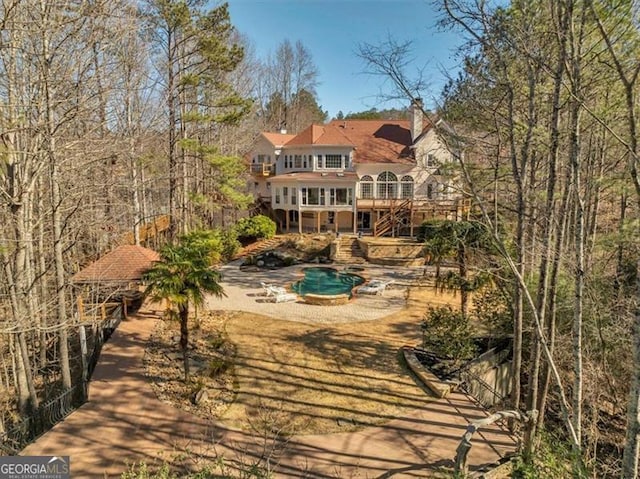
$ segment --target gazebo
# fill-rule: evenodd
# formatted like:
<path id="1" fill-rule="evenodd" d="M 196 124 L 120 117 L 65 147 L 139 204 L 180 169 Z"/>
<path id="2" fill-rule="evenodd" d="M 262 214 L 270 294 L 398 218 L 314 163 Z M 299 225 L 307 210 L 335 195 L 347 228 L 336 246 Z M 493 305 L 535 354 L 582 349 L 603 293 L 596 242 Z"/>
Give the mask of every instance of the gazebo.
<path id="1" fill-rule="evenodd" d="M 107 316 L 107 310 L 122 305 L 124 314 L 126 318 L 128 304 L 140 297 L 140 289 L 143 273 L 152 267 L 153 263 L 160 260 L 160 256 L 156 251 L 136 245 L 123 245 L 106 254 L 71 277 L 71 282 L 77 287 L 82 289 L 77 297 L 78 313 L 82 322 L 85 318 L 85 302 L 84 295 L 91 289 L 99 299 L 98 301 L 92 300 L 90 304 L 100 308 L 102 319 L 105 320 Z"/>

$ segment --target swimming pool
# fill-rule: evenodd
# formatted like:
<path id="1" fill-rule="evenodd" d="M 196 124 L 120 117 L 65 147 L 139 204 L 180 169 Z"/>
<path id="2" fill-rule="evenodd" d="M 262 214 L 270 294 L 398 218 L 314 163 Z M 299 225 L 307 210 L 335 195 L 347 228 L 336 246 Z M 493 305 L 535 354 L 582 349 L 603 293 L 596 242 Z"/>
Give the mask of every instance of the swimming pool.
<path id="1" fill-rule="evenodd" d="M 346 294 L 350 295 L 353 288 L 361 284 L 365 281 L 361 276 L 344 271 L 339 271 L 333 268 L 323 267 L 310 267 L 304 269 L 304 278 L 296 282 L 292 285 L 292 289 L 300 295 L 310 294 L 325 295 L 333 295 Z"/>

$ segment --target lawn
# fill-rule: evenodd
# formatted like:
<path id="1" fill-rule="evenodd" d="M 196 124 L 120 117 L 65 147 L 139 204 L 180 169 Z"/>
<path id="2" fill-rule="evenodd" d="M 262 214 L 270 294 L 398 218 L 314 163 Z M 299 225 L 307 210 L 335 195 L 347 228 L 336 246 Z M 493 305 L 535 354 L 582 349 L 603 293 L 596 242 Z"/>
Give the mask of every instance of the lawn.
<path id="1" fill-rule="evenodd" d="M 237 394 L 235 400 L 221 417 L 223 421 L 242 429 L 253 428 L 260 430 L 280 431 L 289 434 L 323 433 L 354 430 L 365 425 L 378 424 L 401 415 L 409 410 L 421 407 L 431 397 L 412 377 L 400 359 L 399 347 L 404 344 L 416 345 L 420 340 L 420 320 L 428 305 L 455 303 L 456 299 L 450 295 L 435 295 L 432 288 L 414 287 L 409 290 L 406 309 L 380 320 L 327 326 L 277 320 L 259 315 L 239 312 L 219 314 L 225 317 L 225 330 L 237 349 L 235 364 L 236 387 Z"/>

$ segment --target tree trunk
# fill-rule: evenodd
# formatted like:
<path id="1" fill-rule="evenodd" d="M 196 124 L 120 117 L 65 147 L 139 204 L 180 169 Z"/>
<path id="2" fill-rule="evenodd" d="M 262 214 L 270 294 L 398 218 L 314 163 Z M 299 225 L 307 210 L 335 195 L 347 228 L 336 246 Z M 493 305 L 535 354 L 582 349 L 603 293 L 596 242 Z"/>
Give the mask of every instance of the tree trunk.
<path id="1" fill-rule="evenodd" d="M 575 473 L 580 474 L 582 423 L 583 382 L 583 347 L 582 342 L 583 318 L 584 272 L 584 201 L 582 195 L 581 126 L 582 96 L 581 77 L 581 47 L 583 39 L 584 16 L 586 7 L 583 7 L 579 15 L 578 25 L 572 20 L 569 32 L 571 36 L 570 47 L 571 54 L 569 60 L 570 65 L 571 97 L 569 104 L 570 137 L 569 156 L 572 174 L 575 213 L 574 232 L 574 251 L 575 255 L 574 278 L 573 350 L 574 368 L 573 403 L 572 421 L 577 440 L 574 446 L 574 452 L 576 456 Z M 570 0 L 568 9 L 572 12 L 573 4 Z"/>
<path id="2" fill-rule="evenodd" d="M 179 309 L 180 331 L 180 344 L 183 355 L 184 372 L 185 382 L 188 383 L 190 379 L 190 373 L 188 351 L 189 338 L 188 311 L 188 304 L 184 305 L 180 304 Z"/>
<path id="3" fill-rule="evenodd" d="M 639 477 L 640 435 L 640 274 L 638 274 L 636 280 L 636 298 L 637 302 L 634 315 L 632 329 L 632 338 L 633 364 L 631 382 L 627 408 L 627 416 L 626 435 L 622 466 L 622 479 L 636 479 Z M 640 260 L 636 265 L 638 273 L 640 271 Z"/>
<path id="4" fill-rule="evenodd" d="M 167 97 L 168 119 L 168 137 L 169 145 L 168 159 L 169 181 L 169 205 L 170 225 L 169 234 L 171 238 L 175 238 L 177 231 L 178 214 L 177 195 L 177 148 L 176 125 L 176 80 L 175 76 L 176 48 L 176 42 L 174 29 L 170 26 L 167 26 Z"/>
<path id="5" fill-rule="evenodd" d="M 62 201 L 59 182 L 58 163 L 54 133 L 54 108 L 51 88 L 53 80 L 49 70 L 50 62 L 46 60 L 42 62 L 43 68 L 41 75 L 45 129 L 43 141 L 43 145 L 49 164 L 51 198 L 54 257 L 58 333 L 59 337 L 59 350 L 63 388 L 67 389 L 71 388 L 71 377 L 69 359 L 69 353 L 66 302 L 66 288 L 63 249 L 63 233 L 61 207 Z M 51 27 L 49 23 L 48 8 L 45 3 L 41 1 L 41 13 L 44 20 L 42 27 L 42 52 L 43 58 L 48 59 L 51 55 L 49 49 L 49 31 Z"/>
<path id="6" fill-rule="evenodd" d="M 557 274 L 549 276 L 549 263 L 552 252 L 554 207 L 556 188 L 557 166 L 559 151 L 559 133 L 562 83 L 566 57 L 566 24 L 567 16 L 562 14 L 562 7 L 559 2 L 556 6 L 560 23 L 557 29 L 558 35 L 558 57 L 554 74 L 554 87 L 552 101 L 552 114 L 549 126 L 550 143 L 546 197 L 543 216 L 543 233 L 542 238 L 543 250 L 539 268 L 536 308 L 541 323 L 546 327 L 550 350 L 554 351 L 550 337 L 555 337 L 549 330 L 556 327 L 547 316 L 549 294 L 554 294 L 557 284 Z M 534 342 L 532 363 L 533 367 L 529 382 L 528 410 L 539 410 L 540 404 L 543 400 L 539 385 L 540 362 L 542 353 L 540 340 L 536 335 Z M 529 422 L 525 437 L 525 456 L 529 461 L 535 452 L 537 434 L 541 413 L 537 420 Z M 543 387 L 545 400 L 548 389 L 549 376 L 544 378 Z M 544 385 L 548 385 L 546 391 Z"/>
<path id="7" fill-rule="evenodd" d="M 461 283 L 460 287 L 461 307 L 461 312 L 464 318 L 468 318 L 469 289 L 467 282 L 467 269 L 466 248 L 463 242 L 459 240 L 457 250 L 457 257 L 459 272 Z"/>

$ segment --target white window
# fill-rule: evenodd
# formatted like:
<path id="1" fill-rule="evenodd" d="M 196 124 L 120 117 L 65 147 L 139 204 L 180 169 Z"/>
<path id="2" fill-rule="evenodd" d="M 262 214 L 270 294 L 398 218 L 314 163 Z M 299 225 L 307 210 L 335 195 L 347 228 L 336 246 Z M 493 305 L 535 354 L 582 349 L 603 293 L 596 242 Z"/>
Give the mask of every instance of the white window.
<path id="1" fill-rule="evenodd" d="M 297 195 L 296 188 L 291 188 L 291 203 L 292 205 L 296 205 L 297 203 Z"/>
<path id="2" fill-rule="evenodd" d="M 342 164 L 342 155 L 326 155 L 325 158 L 325 168 L 341 168 Z"/>
<path id="3" fill-rule="evenodd" d="M 325 205 L 325 190 L 322 188 L 301 188 L 302 196 L 302 205 Z"/>
<path id="4" fill-rule="evenodd" d="M 324 168 L 323 155 L 318 155 L 317 158 L 317 167 L 320 169 Z"/>
<path id="5" fill-rule="evenodd" d="M 401 198 L 405 199 L 413 197 L 414 185 L 414 181 L 412 177 L 408 175 L 406 175 L 401 178 Z"/>
<path id="6" fill-rule="evenodd" d="M 281 191 L 279 187 L 276 187 L 275 192 L 275 202 L 276 204 L 280 204 L 280 191 Z"/>
<path id="7" fill-rule="evenodd" d="M 302 155 L 295 155 L 294 160 L 294 166 L 297 170 L 298 169 L 302 168 Z"/>
<path id="8" fill-rule="evenodd" d="M 383 199 L 391 199 L 397 197 L 397 191 L 398 183 L 397 176 L 391 172 L 387 171 L 378 175 L 377 184 L 377 193 L 376 197 Z"/>
<path id="9" fill-rule="evenodd" d="M 285 204 L 289 202 L 288 199 L 288 187 L 283 187 L 283 201 Z"/>
<path id="10" fill-rule="evenodd" d="M 373 178 L 368 175 L 364 175 L 360 180 L 360 197 L 364 199 L 373 199 Z"/>
<path id="11" fill-rule="evenodd" d="M 426 161 L 425 166 L 430 167 L 436 167 L 438 163 L 436 156 L 432 153 L 428 153 L 426 156 Z"/>
<path id="12" fill-rule="evenodd" d="M 335 205 L 340 205 L 342 206 L 351 204 L 350 200 L 351 194 L 350 195 L 351 189 L 345 188 L 336 188 L 335 191 Z"/>

